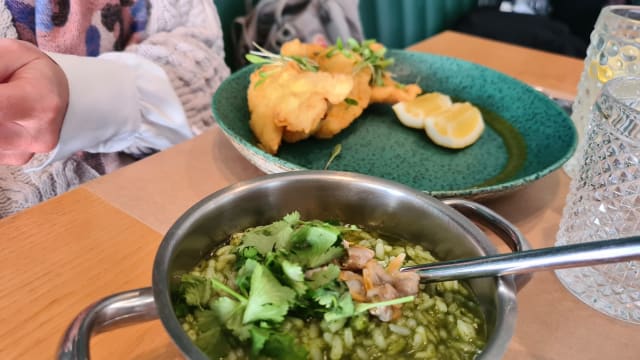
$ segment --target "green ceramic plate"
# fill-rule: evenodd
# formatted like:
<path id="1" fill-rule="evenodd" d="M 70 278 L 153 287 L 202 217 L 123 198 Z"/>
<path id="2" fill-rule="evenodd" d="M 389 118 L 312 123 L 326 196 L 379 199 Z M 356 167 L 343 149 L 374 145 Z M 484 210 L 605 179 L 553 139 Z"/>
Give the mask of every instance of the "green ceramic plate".
<path id="1" fill-rule="evenodd" d="M 395 58 L 395 65 L 390 69 L 397 80 L 404 83 L 417 82 L 426 92 L 437 91 L 450 95 L 454 101 L 469 101 L 481 108 L 487 127 L 479 140 L 470 147 L 460 150 L 450 150 L 434 145 L 422 131 L 404 127 L 396 118 L 390 106 L 380 104 L 372 105 L 350 127 L 330 140 L 309 139 L 295 144 L 284 143 L 275 157 L 259 149 L 248 123 L 250 115 L 247 106 L 246 91 L 253 66 L 241 69 L 223 82 L 213 98 L 213 113 L 218 123 L 237 149 L 256 166 L 267 173 L 307 169 L 323 169 L 336 145 L 341 143 L 342 151 L 331 164 L 330 169 L 362 173 L 400 182 L 438 197 L 487 197 L 515 189 L 543 177 L 561 166 L 573 154 L 577 137 L 574 126 L 566 114 L 553 101 L 524 83 L 488 68 L 454 58 L 397 50 L 389 51 L 389 57 Z"/>

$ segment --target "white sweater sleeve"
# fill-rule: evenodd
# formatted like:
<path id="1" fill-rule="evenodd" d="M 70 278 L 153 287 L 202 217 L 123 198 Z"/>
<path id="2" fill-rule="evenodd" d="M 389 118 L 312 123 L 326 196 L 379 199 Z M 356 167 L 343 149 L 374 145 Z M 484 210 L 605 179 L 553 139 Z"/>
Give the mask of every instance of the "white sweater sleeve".
<path id="1" fill-rule="evenodd" d="M 66 158 L 78 151 L 101 153 L 124 151 L 135 156 L 141 156 L 157 150 L 162 150 L 198 134 L 213 124 L 210 105 L 212 95 L 219 85 L 230 73 L 224 61 L 223 39 L 220 22 L 212 0 L 151 0 L 151 12 L 146 31 L 147 36 L 141 43 L 127 47 L 123 53 L 105 53 L 96 58 L 79 57 L 52 53 L 48 54 L 63 68 L 69 81 L 70 91 L 70 102 L 61 132 L 59 144 L 48 156 L 37 156 L 26 166 L 30 170 L 37 170 L 57 160 Z"/>
<path id="2" fill-rule="evenodd" d="M 44 159 L 37 157 L 29 164 L 31 169 L 38 169 L 54 161 L 65 159 L 79 151 L 98 153 L 106 153 L 123 151 L 135 147 L 138 153 L 155 150 L 161 150 L 190 138 L 192 134 L 187 124 L 186 117 L 179 100 L 163 69 L 145 58 L 130 53 L 108 53 L 96 58 L 91 58 L 49 53 L 50 57 L 60 65 L 68 79 L 70 94 L 69 104 L 57 147 Z"/>
<path id="3" fill-rule="evenodd" d="M 211 108 L 211 100 L 214 92 L 230 72 L 224 61 L 224 53 L 223 36 L 220 21 L 213 0 L 151 0 L 151 14 L 146 30 L 148 37 L 139 44 L 128 47 L 126 51 L 138 54 L 161 66 L 167 74 L 182 104 L 190 127 L 194 134 L 198 134 L 214 123 Z"/>

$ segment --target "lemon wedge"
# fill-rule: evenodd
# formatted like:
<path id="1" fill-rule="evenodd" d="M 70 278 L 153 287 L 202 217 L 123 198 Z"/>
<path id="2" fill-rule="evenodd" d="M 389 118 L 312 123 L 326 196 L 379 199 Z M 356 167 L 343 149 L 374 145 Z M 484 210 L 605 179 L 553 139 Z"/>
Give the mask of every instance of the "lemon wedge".
<path id="1" fill-rule="evenodd" d="M 479 139 L 485 127 L 482 115 L 478 108 L 467 102 L 463 103 L 455 103 L 448 108 L 427 116 L 425 120 L 425 131 L 428 137 L 435 143 L 441 146 L 454 149 L 460 149 L 469 146 Z"/>
<path id="2" fill-rule="evenodd" d="M 437 113 L 451 106 L 452 102 L 449 96 L 436 92 L 423 94 L 410 101 L 396 103 L 391 107 L 402 124 L 408 127 L 419 129 L 423 129 L 426 117 L 432 114 Z"/>

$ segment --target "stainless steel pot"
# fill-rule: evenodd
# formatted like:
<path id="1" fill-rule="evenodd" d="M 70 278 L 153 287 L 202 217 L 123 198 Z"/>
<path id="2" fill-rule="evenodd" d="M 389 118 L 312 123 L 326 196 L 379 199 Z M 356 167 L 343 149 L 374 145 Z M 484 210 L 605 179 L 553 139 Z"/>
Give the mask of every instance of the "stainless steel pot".
<path id="1" fill-rule="evenodd" d="M 174 313 L 170 296 L 176 274 L 186 272 L 221 242 L 226 240 L 231 234 L 253 226 L 266 224 L 282 218 L 286 214 L 298 209 L 304 219 L 333 219 L 375 230 L 390 236 L 411 240 L 430 249 L 441 259 L 452 259 L 495 254 L 496 250 L 483 232 L 460 212 L 481 221 L 507 242 L 514 251 L 529 249 L 529 245 L 518 230 L 501 217 L 485 207 L 469 201 L 456 199 L 441 201 L 402 185 L 377 178 L 349 173 L 325 171 L 298 171 L 265 176 L 227 187 L 201 200 L 180 217 L 165 236 L 156 255 L 153 270 L 152 287 L 124 292 L 101 300 L 85 309 L 70 325 L 59 348 L 58 359 L 89 359 L 89 340 L 92 335 L 126 324 L 159 318 L 172 339 L 188 359 L 206 359 L 205 355 L 195 346 L 182 329 Z M 527 277 L 502 276 L 494 278 L 472 279 L 469 283 L 481 303 L 488 325 L 489 340 L 479 359 L 498 359 L 502 357 L 513 332 L 516 316 L 516 282 L 525 282 Z"/>

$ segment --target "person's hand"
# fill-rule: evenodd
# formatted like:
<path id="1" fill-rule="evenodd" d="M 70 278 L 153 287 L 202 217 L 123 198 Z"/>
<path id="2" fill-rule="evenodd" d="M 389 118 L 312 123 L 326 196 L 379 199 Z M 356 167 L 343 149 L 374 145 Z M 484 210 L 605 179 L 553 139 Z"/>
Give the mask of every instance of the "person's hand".
<path id="1" fill-rule="evenodd" d="M 67 79 L 61 68 L 47 55 L 31 44 L 20 40 L 0 39 L 0 99 L 0 164 L 11 165 L 22 165 L 28 162 L 35 153 L 45 153 L 52 150 L 58 143 L 60 132 L 69 101 L 69 89 Z"/>

